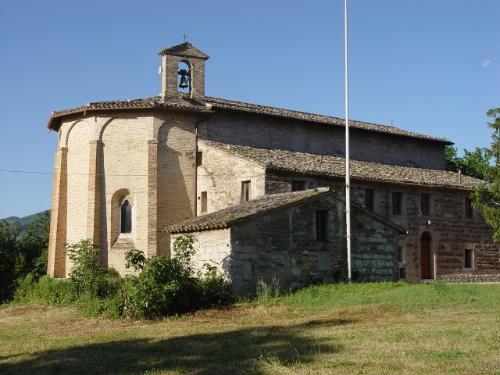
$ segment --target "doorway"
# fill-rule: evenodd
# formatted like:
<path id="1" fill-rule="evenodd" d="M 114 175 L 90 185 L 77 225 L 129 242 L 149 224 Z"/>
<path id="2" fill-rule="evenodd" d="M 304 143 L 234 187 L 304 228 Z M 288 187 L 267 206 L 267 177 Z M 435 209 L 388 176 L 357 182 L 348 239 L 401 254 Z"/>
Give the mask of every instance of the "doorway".
<path id="1" fill-rule="evenodd" d="M 433 279 L 432 270 L 432 257 L 431 244 L 432 240 L 431 236 L 429 232 L 424 232 L 421 236 L 420 243 L 420 247 L 421 277 L 422 280 L 427 279 Z"/>

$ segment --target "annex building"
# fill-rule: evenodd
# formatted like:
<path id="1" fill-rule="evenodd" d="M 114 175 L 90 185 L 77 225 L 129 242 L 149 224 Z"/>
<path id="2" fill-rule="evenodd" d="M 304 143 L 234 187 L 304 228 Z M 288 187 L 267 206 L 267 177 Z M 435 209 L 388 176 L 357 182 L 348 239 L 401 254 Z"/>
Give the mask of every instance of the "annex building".
<path id="1" fill-rule="evenodd" d="M 100 249 L 101 263 L 125 275 L 124 252 L 132 247 L 141 250 L 148 256 L 169 254 L 173 239 L 188 232 L 197 238 L 195 262 L 200 267 L 205 263 L 215 265 L 232 281 L 235 291 L 251 293 L 258 279 L 277 280 L 285 288 L 295 288 L 314 282 L 344 280 L 346 275 L 344 176 L 345 166 L 344 119 L 205 96 L 205 66 L 208 56 L 187 42 L 161 51 L 161 92 L 159 96 L 133 100 L 91 103 L 77 108 L 53 112 L 47 127 L 59 134 L 54 170 L 48 274 L 55 277 L 66 277 L 72 267 L 65 253 L 65 245 L 89 238 Z M 353 120 L 351 124 L 351 176 L 353 208 L 353 278 L 359 280 L 390 280 L 402 278 L 412 281 L 431 279 L 460 280 L 500 280 L 500 245 L 492 243 L 492 232 L 470 205 L 469 195 L 481 180 L 444 170 L 444 150 L 451 142 L 445 139 L 388 126 Z"/>

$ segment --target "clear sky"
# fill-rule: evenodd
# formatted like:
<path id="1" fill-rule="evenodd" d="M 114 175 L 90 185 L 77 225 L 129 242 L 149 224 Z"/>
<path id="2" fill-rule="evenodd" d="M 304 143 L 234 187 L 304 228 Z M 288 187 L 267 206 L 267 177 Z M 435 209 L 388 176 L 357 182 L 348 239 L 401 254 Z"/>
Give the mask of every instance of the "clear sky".
<path id="1" fill-rule="evenodd" d="M 50 207 L 51 175 L 56 144 L 56 133 L 48 133 L 46 126 L 51 111 L 81 105 L 93 101 L 134 98 L 157 95 L 160 89 L 158 52 L 163 48 L 182 42 L 182 34 L 187 34 L 190 42 L 212 57 L 207 62 L 207 95 L 339 116 L 343 115 L 343 0 L 224 0 L 159 1 L 92 0 L 78 1 L 1 0 L 0 8 L 0 169 L 48 172 L 50 174 L 16 174 L 0 172 L 0 218 L 12 215 L 24 216 Z M 351 118 L 388 124 L 423 133 L 450 138 L 461 149 L 489 145 L 489 135 L 485 113 L 490 107 L 500 107 L 500 0 L 350 0 L 350 28 Z"/>

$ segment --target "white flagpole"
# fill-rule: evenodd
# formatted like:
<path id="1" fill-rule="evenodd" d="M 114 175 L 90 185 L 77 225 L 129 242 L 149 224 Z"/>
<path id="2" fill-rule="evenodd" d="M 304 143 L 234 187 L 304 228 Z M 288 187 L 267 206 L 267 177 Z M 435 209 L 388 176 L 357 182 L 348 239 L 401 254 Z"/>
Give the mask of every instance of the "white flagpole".
<path id="1" fill-rule="evenodd" d="M 346 162 L 345 167 L 345 185 L 346 207 L 346 231 L 347 253 L 347 276 L 348 282 L 351 282 L 352 275 L 351 268 L 351 214 L 350 191 L 350 165 L 349 142 L 349 99 L 348 76 L 348 23 L 347 0 L 344 0 L 344 53 L 345 97 L 345 158 Z"/>

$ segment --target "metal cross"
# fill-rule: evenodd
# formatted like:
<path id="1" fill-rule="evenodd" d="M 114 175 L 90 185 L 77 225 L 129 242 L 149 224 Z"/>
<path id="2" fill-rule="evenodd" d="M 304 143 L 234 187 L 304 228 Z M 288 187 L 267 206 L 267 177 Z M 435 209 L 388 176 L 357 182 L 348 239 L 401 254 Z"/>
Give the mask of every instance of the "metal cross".
<path id="1" fill-rule="evenodd" d="M 188 36 L 185 34 L 183 34 L 182 37 L 185 43 L 187 40 Z"/>

